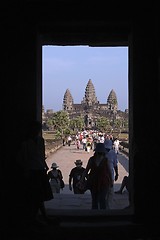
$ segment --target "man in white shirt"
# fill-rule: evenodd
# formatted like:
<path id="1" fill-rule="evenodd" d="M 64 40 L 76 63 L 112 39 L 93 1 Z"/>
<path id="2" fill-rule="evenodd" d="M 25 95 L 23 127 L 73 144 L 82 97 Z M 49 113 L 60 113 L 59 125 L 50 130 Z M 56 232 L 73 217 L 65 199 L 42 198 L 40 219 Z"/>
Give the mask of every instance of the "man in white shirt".
<path id="1" fill-rule="evenodd" d="M 68 136 L 67 143 L 68 141 L 68 146 L 72 145 L 71 144 L 72 139 L 71 136 Z"/>
<path id="2" fill-rule="evenodd" d="M 86 148 L 86 145 L 87 141 L 86 137 L 83 137 L 82 140 L 83 150 L 87 149 Z"/>
<path id="3" fill-rule="evenodd" d="M 118 138 L 116 138 L 113 143 L 114 149 L 117 154 L 119 153 L 119 148 L 120 140 L 119 142 Z"/>

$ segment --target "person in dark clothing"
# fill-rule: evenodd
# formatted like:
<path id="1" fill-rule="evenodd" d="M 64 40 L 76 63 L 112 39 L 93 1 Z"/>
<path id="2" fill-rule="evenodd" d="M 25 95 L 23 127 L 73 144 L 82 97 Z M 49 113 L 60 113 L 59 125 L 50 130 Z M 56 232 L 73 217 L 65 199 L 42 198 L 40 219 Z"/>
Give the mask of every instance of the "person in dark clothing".
<path id="1" fill-rule="evenodd" d="M 117 194 L 122 194 L 124 189 L 125 187 L 128 192 L 129 194 L 130 192 L 130 187 L 129 180 L 129 176 L 124 176 L 119 190 L 114 192 Z"/>
<path id="2" fill-rule="evenodd" d="M 19 167 L 21 174 L 21 181 L 23 181 L 23 188 L 25 199 L 26 216 L 26 220 L 29 224 L 33 224 L 37 222 L 38 214 L 40 210 L 46 220 L 47 216 L 45 210 L 44 202 L 50 200 L 54 198 L 49 182 L 47 174 L 48 167 L 46 162 L 44 138 L 41 136 L 42 124 L 38 121 L 31 121 L 28 126 L 28 129 L 26 139 L 22 143 L 19 151 L 17 155 L 17 163 Z"/>
<path id="3" fill-rule="evenodd" d="M 76 160 L 75 163 L 76 167 L 75 167 L 70 171 L 69 178 L 69 187 L 70 191 L 72 191 L 72 187 L 73 185 L 73 190 L 74 194 L 84 194 L 85 191 L 83 189 L 79 189 L 78 185 L 77 185 L 80 180 L 83 173 L 85 169 L 86 168 L 82 167 L 83 162 L 80 160 Z"/>
<path id="4" fill-rule="evenodd" d="M 65 187 L 61 185 L 62 181 L 63 181 L 63 177 L 62 172 L 59 168 L 58 170 L 59 165 L 58 167 L 56 163 L 52 163 L 52 167 L 51 165 L 52 170 L 49 171 L 48 174 L 49 181 L 52 189 L 53 194 L 54 193 L 60 193 L 60 190 L 64 188 Z"/>
<path id="5" fill-rule="evenodd" d="M 128 176 L 124 176 L 120 187 L 118 191 L 115 191 L 115 194 L 123 194 L 123 189 L 124 191 L 125 187 L 128 192 L 129 196 L 129 206 L 126 207 L 126 209 L 131 207 L 131 196 L 130 185 L 129 174 Z"/>
<path id="6" fill-rule="evenodd" d="M 113 184 L 111 170 L 109 166 L 108 159 L 106 156 L 106 151 L 105 147 L 103 143 L 97 143 L 96 146 L 94 155 L 90 157 L 87 164 L 86 169 L 84 172 L 80 181 L 83 185 L 84 179 L 87 176 L 89 183 L 90 187 L 89 188 L 91 192 L 92 202 L 92 209 L 106 209 L 107 204 L 106 201 L 106 197 L 109 191 Z"/>

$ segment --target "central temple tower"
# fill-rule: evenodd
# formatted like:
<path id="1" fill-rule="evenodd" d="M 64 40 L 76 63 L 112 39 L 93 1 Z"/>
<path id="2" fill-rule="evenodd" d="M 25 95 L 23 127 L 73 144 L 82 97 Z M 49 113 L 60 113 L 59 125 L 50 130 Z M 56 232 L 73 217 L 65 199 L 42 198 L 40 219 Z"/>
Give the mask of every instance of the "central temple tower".
<path id="1" fill-rule="evenodd" d="M 85 96 L 82 101 L 81 104 L 86 107 L 89 107 L 99 104 L 99 101 L 98 103 L 96 95 L 95 93 L 95 89 L 93 84 L 90 78 L 89 80 L 86 87 L 85 92 Z"/>

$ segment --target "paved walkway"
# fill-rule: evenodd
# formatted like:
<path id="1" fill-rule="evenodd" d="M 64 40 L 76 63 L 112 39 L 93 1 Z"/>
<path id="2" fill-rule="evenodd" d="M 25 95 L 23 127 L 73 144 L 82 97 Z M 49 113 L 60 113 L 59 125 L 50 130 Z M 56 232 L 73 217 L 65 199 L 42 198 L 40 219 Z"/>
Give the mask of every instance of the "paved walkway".
<path id="1" fill-rule="evenodd" d="M 74 161 L 80 158 L 83 162 L 83 167 L 86 167 L 89 157 L 93 155 L 93 149 L 88 153 L 82 149 L 77 150 L 75 145 L 73 144 L 70 146 L 64 146 L 59 149 L 55 152 L 50 155 L 46 160 L 50 169 L 52 162 L 56 162 L 63 174 L 65 184 L 65 188 L 61 192 L 60 194 L 54 194 L 54 199 L 49 201 L 45 202 L 46 209 L 50 212 L 61 211 L 64 215 L 67 209 L 73 214 L 72 210 L 76 210 L 80 211 L 83 209 L 87 210 L 91 210 L 91 198 L 90 191 L 87 191 L 84 195 L 79 194 L 77 195 L 73 194 L 73 192 L 69 190 L 68 182 L 70 170 L 75 166 Z M 119 177 L 117 181 L 114 186 L 114 191 L 118 190 L 121 184 L 124 175 L 128 175 L 128 171 L 129 165 L 128 158 L 122 153 L 118 154 L 119 166 Z M 123 194 L 114 194 L 113 203 L 111 209 L 122 209 L 128 206 L 129 202 L 128 201 L 128 192 L 124 190 Z"/>

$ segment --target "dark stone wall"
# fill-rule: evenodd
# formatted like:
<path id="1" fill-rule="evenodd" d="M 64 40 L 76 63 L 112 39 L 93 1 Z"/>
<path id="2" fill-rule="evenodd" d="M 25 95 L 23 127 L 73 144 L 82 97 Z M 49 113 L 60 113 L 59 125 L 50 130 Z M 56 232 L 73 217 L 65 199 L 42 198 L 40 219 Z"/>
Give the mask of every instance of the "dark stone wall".
<path id="1" fill-rule="evenodd" d="M 141 13 L 138 5 L 139 12 L 138 16 L 127 4 L 124 12 L 124 6 L 120 4 L 116 9 L 110 4 L 107 9 L 99 1 L 97 9 L 90 1 L 82 5 L 79 1 L 76 5 L 71 1 L 67 1 L 67 5 L 62 1 L 56 1 L 53 7 L 50 1 L 22 1 L 23 3 L 14 2 L 9 5 L 7 0 L 1 10 L 1 15 L 2 19 L 1 24 L 1 71 L 1 90 L 2 128 L 5 132 L 2 137 L 1 179 L 2 190 L 4 213 L 4 223 L 8 224 L 8 220 L 13 223 L 16 215 L 18 223 L 23 215 L 23 211 L 25 207 L 23 204 L 23 198 L 20 193 L 21 186 L 18 171 L 16 167 L 15 158 L 19 145 L 24 136 L 26 124 L 32 119 L 41 119 L 41 45 L 46 44 L 60 45 L 85 44 L 97 46 L 118 46 L 129 45 L 129 111 L 130 123 L 129 127 L 130 135 L 130 173 L 132 181 L 133 194 L 132 199 L 134 205 L 133 224 L 141 223 L 144 226 L 149 226 L 151 230 L 156 226 L 159 215 L 159 196 L 158 192 L 159 186 L 159 147 L 156 140 L 159 133 L 159 120 L 158 116 L 159 102 L 159 86 L 160 60 L 159 31 L 160 27 L 159 22 L 159 16 L 155 7 L 146 5 Z M 11 178 L 14 187 L 11 186 Z"/>

